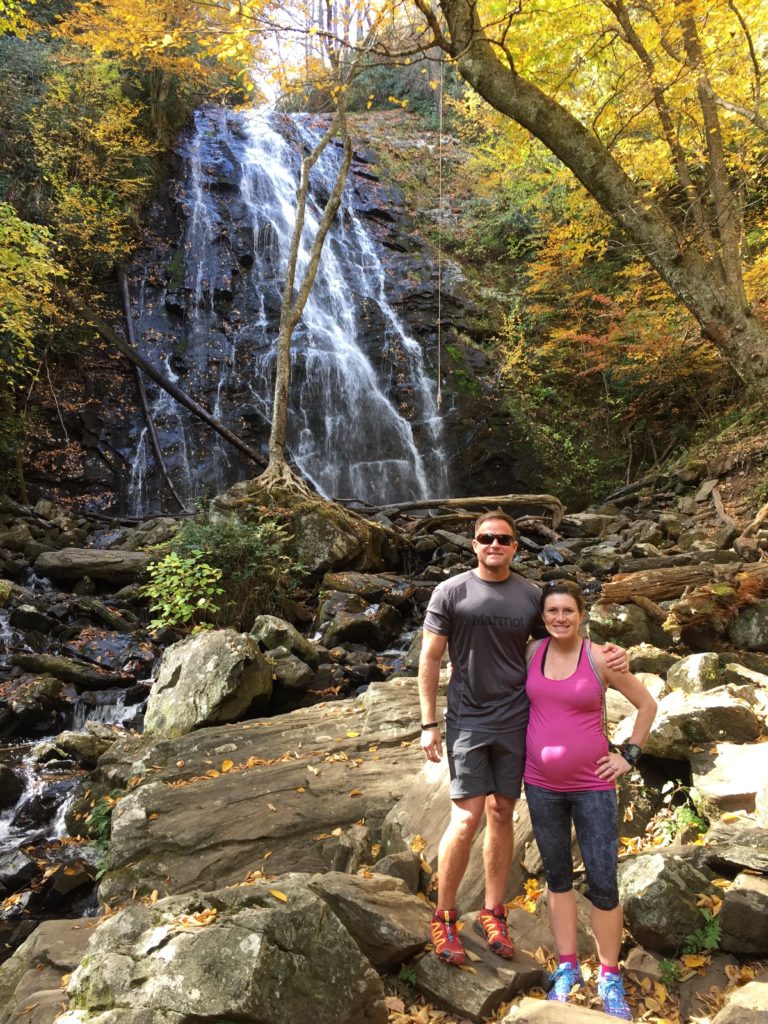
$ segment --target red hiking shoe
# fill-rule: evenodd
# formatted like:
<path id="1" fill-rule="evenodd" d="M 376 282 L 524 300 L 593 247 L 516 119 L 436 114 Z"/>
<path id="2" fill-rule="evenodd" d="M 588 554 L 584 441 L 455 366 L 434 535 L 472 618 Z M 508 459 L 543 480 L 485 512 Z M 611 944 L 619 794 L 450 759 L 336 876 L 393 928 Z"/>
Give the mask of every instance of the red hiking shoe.
<path id="1" fill-rule="evenodd" d="M 457 909 L 438 909 L 433 914 L 430 924 L 430 940 L 437 956 L 448 963 L 461 966 L 465 961 L 465 951 L 459 938 L 457 926 Z"/>
<path id="2" fill-rule="evenodd" d="M 512 959 L 515 955 L 515 948 L 508 931 L 506 916 L 506 907 L 502 904 L 496 904 L 492 910 L 485 908 L 480 911 L 473 926 L 476 932 L 484 937 L 491 951 L 505 959 Z"/>

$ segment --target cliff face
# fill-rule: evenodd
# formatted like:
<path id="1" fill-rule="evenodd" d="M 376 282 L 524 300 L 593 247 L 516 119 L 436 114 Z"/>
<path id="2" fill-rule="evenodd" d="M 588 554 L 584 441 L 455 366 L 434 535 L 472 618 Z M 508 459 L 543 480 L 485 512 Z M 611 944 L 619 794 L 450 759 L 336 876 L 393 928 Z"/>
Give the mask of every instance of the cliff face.
<path id="1" fill-rule="evenodd" d="M 296 335 L 289 449 L 298 466 L 327 494 L 382 502 L 436 494 L 503 493 L 536 485 L 522 443 L 513 437 L 493 384 L 494 372 L 478 344 L 488 331 L 485 314 L 455 265 L 441 264 L 417 230 L 401 193 L 382 179 L 375 152 L 358 143 L 342 210 L 328 242 L 310 304 Z M 208 109 L 198 113 L 195 126 L 178 142 L 178 174 L 160 189 L 145 218 L 145 245 L 129 270 L 135 333 L 143 355 L 256 449 L 265 448 L 271 412 L 270 385 L 282 289 L 281 260 L 289 233 L 296 167 L 324 126 L 323 118 L 274 118 L 267 124 L 243 114 Z M 175 509 L 172 499 L 164 493 L 149 445 L 132 372 L 107 350 L 94 346 L 37 390 L 41 427 L 28 452 L 27 473 L 33 493 L 53 493 L 133 515 Z M 185 499 L 219 491 L 253 473 L 253 466 L 181 410 L 165 393 L 149 383 L 149 401 L 170 473 Z M 310 220 L 323 207 L 338 154 L 334 150 L 315 176 Z"/>

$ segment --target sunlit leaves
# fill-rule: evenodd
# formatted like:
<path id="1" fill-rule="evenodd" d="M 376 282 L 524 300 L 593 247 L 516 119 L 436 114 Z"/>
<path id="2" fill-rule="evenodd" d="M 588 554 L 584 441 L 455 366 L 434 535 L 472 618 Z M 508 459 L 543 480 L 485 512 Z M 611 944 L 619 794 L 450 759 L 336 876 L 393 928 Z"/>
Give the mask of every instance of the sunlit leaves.
<path id="1" fill-rule="evenodd" d="M 7 385 L 17 385 L 33 370 L 34 338 L 42 328 L 44 320 L 53 314 L 50 298 L 54 278 L 65 273 L 55 257 L 55 246 L 48 228 L 21 220 L 13 207 L 6 203 L 0 203 L 0 374 Z"/>
<path id="2" fill-rule="evenodd" d="M 29 14 L 29 9 L 35 0 L 27 0 L 27 4 L 14 0 L 0 0 L 0 34 L 9 33 L 19 36 L 25 36 L 33 27 Z"/>
<path id="3" fill-rule="evenodd" d="M 49 221 L 54 224 L 57 236 L 69 252 L 69 261 L 81 270 L 105 269 L 124 257 L 128 249 L 132 219 L 151 182 L 149 159 L 156 150 L 138 125 L 140 107 L 124 97 L 117 68 L 108 62 L 79 59 L 76 55 L 47 77 L 44 100 L 31 112 L 29 120 L 39 169 L 44 181 Z"/>
<path id="4" fill-rule="evenodd" d="M 101 56 L 119 60 L 122 64 L 147 72 L 158 73 L 201 86 L 204 82 L 213 87 L 219 73 L 218 66 L 224 65 L 234 79 L 248 80 L 255 59 L 256 41 L 253 26 L 243 19 L 255 5 L 224 5 L 188 3 L 181 0 L 111 0 L 110 4 L 80 3 L 61 22 L 59 30 L 62 35 Z"/>

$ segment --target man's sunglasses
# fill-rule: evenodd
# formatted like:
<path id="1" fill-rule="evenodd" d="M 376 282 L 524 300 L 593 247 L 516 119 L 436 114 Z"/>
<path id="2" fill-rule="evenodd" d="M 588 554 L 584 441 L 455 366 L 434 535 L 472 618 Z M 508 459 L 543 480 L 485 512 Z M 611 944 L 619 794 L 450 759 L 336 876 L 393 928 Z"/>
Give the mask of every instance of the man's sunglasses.
<path id="1" fill-rule="evenodd" d="M 510 546 L 514 543 L 515 539 L 512 535 L 507 534 L 485 533 L 476 535 L 475 540 L 481 545 L 486 546 L 491 544 L 496 540 L 502 547 Z"/>

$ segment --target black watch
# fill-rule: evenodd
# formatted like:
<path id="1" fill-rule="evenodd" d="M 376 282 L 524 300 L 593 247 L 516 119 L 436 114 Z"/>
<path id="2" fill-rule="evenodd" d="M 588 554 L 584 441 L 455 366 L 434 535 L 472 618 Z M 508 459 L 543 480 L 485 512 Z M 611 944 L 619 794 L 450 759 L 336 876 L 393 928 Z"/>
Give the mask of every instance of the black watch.
<path id="1" fill-rule="evenodd" d="M 638 744 L 632 743 L 624 744 L 620 749 L 620 753 L 631 767 L 634 767 L 637 763 L 642 753 L 642 749 Z"/>

